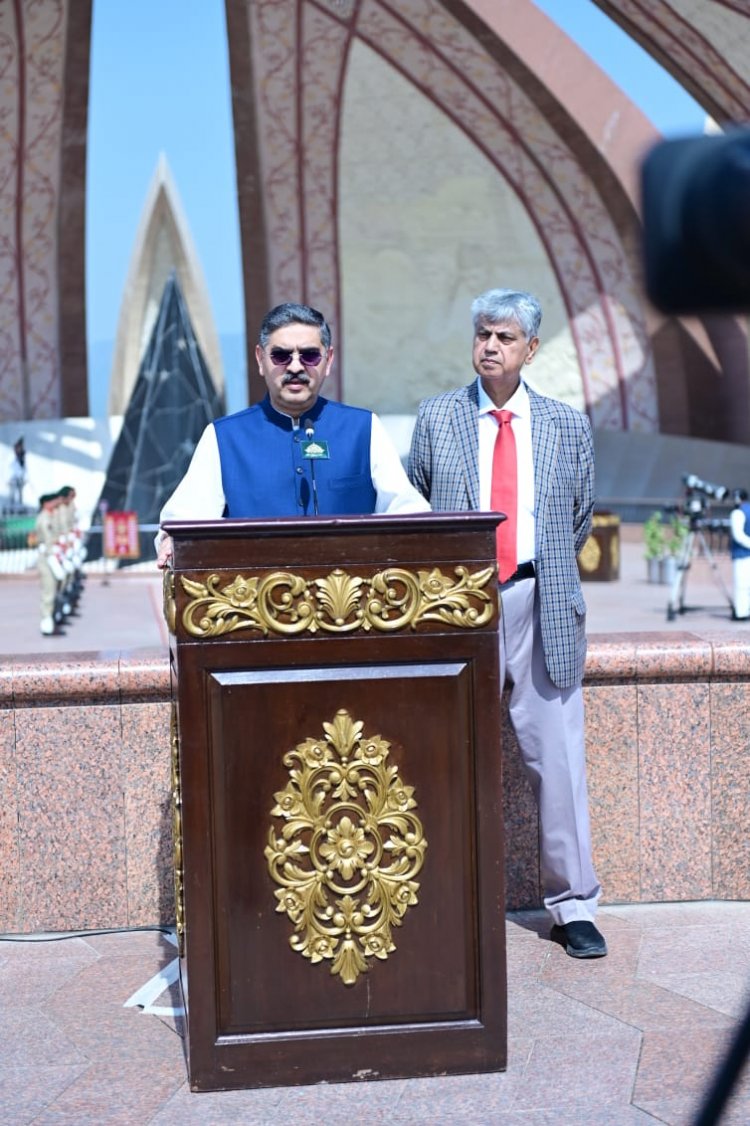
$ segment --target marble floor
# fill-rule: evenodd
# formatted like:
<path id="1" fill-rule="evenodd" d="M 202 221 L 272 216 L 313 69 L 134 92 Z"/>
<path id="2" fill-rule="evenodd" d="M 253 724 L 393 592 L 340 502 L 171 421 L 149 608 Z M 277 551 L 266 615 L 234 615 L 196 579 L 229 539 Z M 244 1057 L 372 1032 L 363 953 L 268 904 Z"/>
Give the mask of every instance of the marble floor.
<path id="1" fill-rule="evenodd" d="M 175 986 L 144 1008 L 125 1004 L 174 958 L 167 936 L 147 931 L 36 940 L 0 939 L 0 1126 L 56 1126 L 154 1123 L 160 1126 L 338 1123 L 354 1126 L 366 1122 L 534 1126 L 624 1126 L 637 1123 L 690 1124 L 750 1001 L 750 902 L 605 907 L 599 917 L 611 951 L 606 960 L 574 961 L 548 939 L 548 923 L 541 912 L 508 915 L 509 991 L 509 1063 L 506 1073 L 192 1095 L 188 1088 Z M 6 628 L 0 637 L 0 653 L 78 652 L 166 645 L 158 575 L 90 576 L 78 615 L 67 624 L 65 636 L 43 640 L 38 634 L 36 577 L 0 577 L 0 596 Z M 589 633 L 651 630 L 750 633 L 748 623 L 732 623 L 718 577 L 730 581 L 730 561 L 719 559 L 719 577 L 698 557 L 690 570 L 686 601 L 694 608 L 674 622 L 666 622 L 668 588 L 647 584 L 640 543 L 624 537 L 620 581 L 586 584 Z M 750 1122 L 750 1069 L 745 1070 L 721 1123 L 745 1126 Z"/>
<path id="2" fill-rule="evenodd" d="M 188 1089 L 182 1039 L 182 1018 L 171 1011 L 180 1005 L 176 985 L 154 998 L 154 988 L 142 989 L 173 959 L 174 947 L 156 930 L 83 936 L 36 941 L 0 941 L 0 1122 L 14 1126 L 117 1125 L 200 1126 L 327 1123 L 502 1124 L 513 1126 L 624 1126 L 638 1123 L 691 1124 L 750 1001 L 750 903 L 705 903 L 607 907 L 599 915 L 611 951 L 606 959 L 577 962 L 548 940 L 548 923 L 541 912 L 508 915 L 509 1065 L 505 1073 L 195 1094 Z M 746 1069 L 735 1088 L 721 1123 L 745 1126 L 750 1120 L 750 1070 Z M 139 992 L 142 1006 L 125 1006 Z"/>

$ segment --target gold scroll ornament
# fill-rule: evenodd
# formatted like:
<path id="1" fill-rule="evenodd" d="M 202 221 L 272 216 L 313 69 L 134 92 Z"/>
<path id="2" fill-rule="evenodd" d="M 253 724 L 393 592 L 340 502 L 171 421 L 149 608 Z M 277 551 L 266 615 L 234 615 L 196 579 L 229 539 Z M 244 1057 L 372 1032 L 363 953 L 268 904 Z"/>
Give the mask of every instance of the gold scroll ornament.
<path id="1" fill-rule="evenodd" d="M 419 885 L 415 878 L 422 868 L 427 842 L 415 811 L 414 789 L 400 780 L 397 765 L 387 765 L 390 745 L 379 735 L 368 737 L 363 732 L 363 721 L 356 721 L 342 708 L 324 728 L 323 738 L 307 738 L 282 759 L 290 775 L 286 788 L 274 795 L 276 803 L 270 814 L 285 821 L 278 837 L 272 825 L 265 853 L 271 877 L 279 887 L 275 892 L 278 913 L 286 913 L 295 927 L 289 945 L 313 963 L 330 959 L 331 973 L 352 986 L 360 974 L 370 969 L 368 958 L 386 959 L 395 949 L 391 929 L 401 925 L 408 908 L 416 905 Z"/>
<path id="2" fill-rule="evenodd" d="M 174 584 L 174 572 L 169 568 L 165 568 L 163 572 L 163 581 L 162 588 L 163 598 L 163 615 L 168 629 L 171 634 L 175 634 L 176 620 L 176 610 Z"/>
<path id="3" fill-rule="evenodd" d="M 180 582 L 189 599 L 182 613 L 182 623 L 187 633 L 200 638 L 216 637 L 241 629 L 256 630 L 263 634 L 297 635 L 305 632 L 350 633 L 361 629 L 393 632 L 406 628 L 416 629 L 424 621 L 439 622 L 459 628 L 478 628 L 490 622 L 498 609 L 494 566 L 472 573 L 465 566 L 456 567 L 452 578 L 436 568 L 414 572 L 396 566 L 366 577 L 352 575 L 338 568 L 323 577 L 308 579 L 290 572 L 278 571 L 259 577 L 238 575 L 224 586 L 220 575 L 212 573 L 204 583 L 180 574 Z M 174 592 L 165 596 L 165 617 L 174 621 Z"/>

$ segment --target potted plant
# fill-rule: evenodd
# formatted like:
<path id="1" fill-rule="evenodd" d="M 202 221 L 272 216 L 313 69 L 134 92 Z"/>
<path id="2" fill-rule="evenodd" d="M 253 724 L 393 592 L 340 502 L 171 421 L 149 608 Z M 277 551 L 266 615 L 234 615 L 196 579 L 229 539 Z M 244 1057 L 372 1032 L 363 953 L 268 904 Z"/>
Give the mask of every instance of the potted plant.
<path id="1" fill-rule="evenodd" d="M 666 550 L 666 539 L 661 510 L 655 510 L 644 523 L 643 527 L 644 545 L 644 554 L 647 564 L 647 573 L 648 581 L 656 583 L 660 582 L 660 562 L 664 558 Z"/>

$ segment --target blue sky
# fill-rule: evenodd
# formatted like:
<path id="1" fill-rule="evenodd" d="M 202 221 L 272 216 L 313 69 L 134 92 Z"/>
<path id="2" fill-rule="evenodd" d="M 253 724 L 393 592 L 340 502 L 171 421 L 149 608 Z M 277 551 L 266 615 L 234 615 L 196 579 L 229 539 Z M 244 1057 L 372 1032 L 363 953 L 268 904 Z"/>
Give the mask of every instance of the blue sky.
<path id="1" fill-rule="evenodd" d="M 91 61 L 87 189 L 87 328 L 91 414 L 105 414 L 111 350 L 134 240 L 149 186 L 161 151 L 167 157 L 203 269 L 222 345 L 232 410 L 244 404 L 232 402 L 231 390 L 242 355 L 243 301 L 224 0 L 94 0 Z M 666 136 L 702 131 L 705 114 L 677 84 L 589 0 L 536 0 L 537 4 L 586 50 Z"/>

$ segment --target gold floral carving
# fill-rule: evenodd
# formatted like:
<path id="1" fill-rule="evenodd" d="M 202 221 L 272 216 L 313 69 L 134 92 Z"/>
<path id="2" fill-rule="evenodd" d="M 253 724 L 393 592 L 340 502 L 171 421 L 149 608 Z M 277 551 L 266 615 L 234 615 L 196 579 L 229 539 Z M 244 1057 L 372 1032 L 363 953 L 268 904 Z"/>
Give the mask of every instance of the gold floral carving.
<path id="1" fill-rule="evenodd" d="M 169 631 L 171 634 L 175 634 L 176 620 L 175 591 L 174 586 L 174 572 L 169 568 L 165 568 L 163 574 L 163 615 Z"/>
<path id="2" fill-rule="evenodd" d="M 181 781 L 179 759 L 179 736 L 176 704 L 172 703 L 170 730 L 171 756 L 171 789 L 173 824 L 173 863 L 174 873 L 176 930 L 178 945 L 178 954 L 182 956 L 184 939 L 184 877 L 182 845 Z"/>
<path id="3" fill-rule="evenodd" d="M 275 891 L 278 912 L 287 914 L 295 928 L 289 944 L 313 963 L 331 959 L 331 973 L 339 976 L 344 984 L 353 985 L 360 974 L 370 969 L 368 958 L 386 959 L 395 949 L 391 930 L 400 925 L 408 908 L 417 904 L 417 876 L 423 865 L 427 842 L 415 808 L 414 789 L 400 780 L 397 765 L 388 765 L 390 744 L 379 735 L 365 736 L 362 721 L 354 721 L 346 710 L 338 710 L 332 722 L 323 723 L 324 737 L 306 739 L 283 758 L 290 777 L 286 788 L 274 795 L 276 803 L 270 814 L 285 821 L 279 837 L 271 826 L 265 854 L 271 876 L 280 887 Z"/>
<path id="4" fill-rule="evenodd" d="M 204 583 L 181 574 L 180 581 L 189 599 L 182 613 L 182 624 L 188 633 L 199 638 L 216 637 L 241 629 L 252 629 L 264 634 L 298 635 L 306 632 L 351 633 L 358 630 L 392 632 L 408 628 L 415 629 L 424 621 L 439 622 L 459 628 L 478 628 L 490 622 L 498 610 L 494 566 L 473 573 L 459 565 L 451 578 L 436 568 L 414 572 L 394 566 L 368 577 L 354 576 L 338 568 L 324 577 L 308 579 L 290 572 L 276 571 L 260 577 L 238 575 L 228 584 L 217 574 L 210 575 Z"/>

